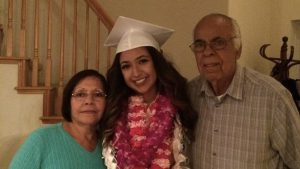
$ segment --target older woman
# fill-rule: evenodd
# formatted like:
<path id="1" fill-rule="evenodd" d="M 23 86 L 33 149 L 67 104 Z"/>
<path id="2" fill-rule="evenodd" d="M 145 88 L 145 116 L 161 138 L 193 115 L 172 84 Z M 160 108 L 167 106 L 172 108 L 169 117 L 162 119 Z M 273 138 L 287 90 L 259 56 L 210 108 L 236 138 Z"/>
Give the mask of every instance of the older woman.
<path id="1" fill-rule="evenodd" d="M 73 168 L 96 169 L 104 169 L 105 167 L 101 158 L 101 154 L 102 148 L 100 138 L 101 131 L 99 129 L 99 123 L 104 113 L 106 101 L 106 89 L 107 87 L 105 78 L 95 70 L 83 70 L 72 77 L 65 87 L 63 95 L 62 114 L 64 118 L 64 122 L 48 126 L 38 129 L 31 134 L 16 154 L 13 159 L 10 165 L 10 169 L 31 169 L 54 168 L 75 169 Z"/>

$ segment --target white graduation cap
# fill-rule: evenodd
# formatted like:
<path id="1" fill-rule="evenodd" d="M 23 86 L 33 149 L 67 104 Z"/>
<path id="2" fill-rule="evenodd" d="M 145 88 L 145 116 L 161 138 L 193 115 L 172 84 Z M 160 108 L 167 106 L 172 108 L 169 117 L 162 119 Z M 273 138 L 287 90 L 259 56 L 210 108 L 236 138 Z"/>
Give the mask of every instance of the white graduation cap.
<path id="1" fill-rule="evenodd" d="M 121 16 L 119 16 L 107 38 L 103 46 L 110 46 L 117 47 L 116 54 L 125 51 L 139 47 L 146 46 L 150 46 L 156 48 L 159 52 L 160 48 L 171 35 L 175 30 L 164 27 L 145 22 Z"/>

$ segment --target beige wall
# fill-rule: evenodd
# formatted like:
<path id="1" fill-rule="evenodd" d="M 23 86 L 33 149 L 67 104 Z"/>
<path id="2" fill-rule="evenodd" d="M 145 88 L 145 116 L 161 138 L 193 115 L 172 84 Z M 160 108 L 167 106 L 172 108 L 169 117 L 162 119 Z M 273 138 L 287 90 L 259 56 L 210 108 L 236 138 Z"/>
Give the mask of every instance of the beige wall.
<path id="1" fill-rule="evenodd" d="M 237 19 L 240 25 L 242 33 L 244 45 L 243 46 L 243 54 L 240 63 L 253 68 L 265 74 L 269 74 L 274 64 L 271 62 L 261 57 L 258 52 L 259 48 L 264 44 L 271 44 L 266 51 L 267 56 L 272 57 L 280 57 L 280 48 L 282 44 L 282 37 L 285 36 L 289 37 L 288 46 L 293 45 L 295 49 L 294 59 L 300 60 L 300 22 L 297 29 L 293 27 L 291 20 L 300 20 L 300 14 L 297 9 L 300 4 L 300 0 L 289 0 L 285 1 L 277 0 L 254 0 L 250 1 L 238 0 L 229 0 L 229 15 Z M 294 66 L 290 71 L 290 76 L 295 79 L 300 79 L 300 66 Z M 288 50 L 288 56 L 290 51 Z"/>
<path id="2" fill-rule="evenodd" d="M 242 36 L 243 46 L 242 55 L 239 61 L 242 64 L 253 68 L 259 71 L 267 74 L 270 72 L 272 64 L 267 60 L 262 58 L 259 54 L 259 49 L 262 45 L 266 43 L 270 43 L 271 31 L 270 33 L 271 27 L 271 13 L 272 9 L 270 0 L 254 0 L 250 1 L 238 0 L 229 0 L 229 15 L 237 20 L 240 26 Z"/>
<path id="3" fill-rule="evenodd" d="M 17 85 L 17 71 L 18 65 L 14 64 L 0 64 L 0 128 L 0 168 L 3 169 L 7 168 L 8 164 L 14 153 L 19 146 L 23 141 L 26 136 L 34 129 L 41 126 L 40 118 L 42 111 L 42 103 L 43 99 L 41 94 L 18 94 L 16 90 L 14 89 Z"/>
<path id="4" fill-rule="evenodd" d="M 282 44 L 282 37 L 285 36 L 289 37 L 288 46 L 293 45 L 295 49 L 294 59 L 300 60 L 300 24 L 293 28 L 291 20 L 300 20 L 300 14 L 297 8 L 300 4 L 300 1 L 296 0 L 289 0 L 285 1 L 277 0 L 254 0 L 250 1 L 236 0 L 230 0 L 229 5 L 229 15 L 237 19 L 240 25 L 242 33 L 244 45 L 243 46 L 243 55 L 239 62 L 244 65 L 251 67 L 265 74 L 269 74 L 274 64 L 271 62 L 261 57 L 258 52 L 259 48 L 264 44 L 271 44 L 266 51 L 267 56 L 272 57 L 280 57 L 280 48 Z M 290 71 L 291 78 L 300 79 L 300 66 L 294 66 Z M 290 49 L 289 48 L 288 54 L 289 56 Z"/>

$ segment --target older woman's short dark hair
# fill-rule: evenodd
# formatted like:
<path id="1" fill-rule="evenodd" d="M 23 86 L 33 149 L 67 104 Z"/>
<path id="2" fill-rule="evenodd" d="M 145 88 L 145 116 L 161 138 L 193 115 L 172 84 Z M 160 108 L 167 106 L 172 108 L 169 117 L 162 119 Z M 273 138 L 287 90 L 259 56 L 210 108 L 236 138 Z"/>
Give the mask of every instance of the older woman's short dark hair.
<path id="1" fill-rule="evenodd" d="M 105 93 L 107 90 L 107 83 L 105 77 L 97 71 L 96 70 L 88 69 L 87 70 L 83 70 L 77 73 L 69 80 L 64 89 L 63 94 L 63 98 L 61 110 L 63 118 L 67 121 L 71 122 L 72 121 L 71 114 L 71 99 L 74 88 L 77 86 L 80 81 L 87 77 L 94 77 L 98 78 L 101 83 L 102 83 L 104 91 Z"/>

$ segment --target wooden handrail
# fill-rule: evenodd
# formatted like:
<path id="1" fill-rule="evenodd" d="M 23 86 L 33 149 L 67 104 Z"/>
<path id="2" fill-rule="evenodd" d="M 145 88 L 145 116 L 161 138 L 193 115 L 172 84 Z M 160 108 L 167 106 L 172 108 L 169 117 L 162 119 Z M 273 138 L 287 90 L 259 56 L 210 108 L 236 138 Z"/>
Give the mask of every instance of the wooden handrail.
<path id="1" fill-rule="evenodd" d="M 100 4 L 95 0 L 85 0 L 86 2 L 95 13 L 100 20 L 102 21 L 106 28 L 110 31 L 112 28 L 114 24 L 113 20 L 108 16 Z"/>

